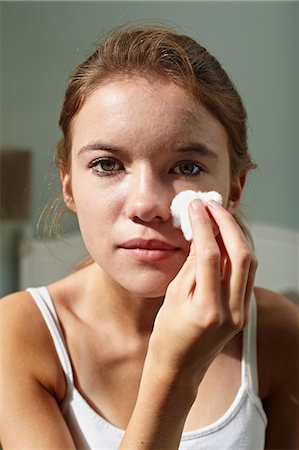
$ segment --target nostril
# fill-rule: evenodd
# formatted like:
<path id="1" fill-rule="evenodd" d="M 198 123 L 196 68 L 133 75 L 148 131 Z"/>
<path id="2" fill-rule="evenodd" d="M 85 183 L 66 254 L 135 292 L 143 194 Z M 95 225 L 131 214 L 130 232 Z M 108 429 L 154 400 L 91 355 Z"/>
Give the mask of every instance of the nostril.
<path id="1" fill-rule="evenodd" d="M 163 218 L 160 216 L 155 216 L 149 219 L 140 217 L 139 216 L 135 216 L 130 219 L 135 223 L 144 224 L 144 223 L 155 222 L 164 222 Z"/>
<path id="2" fill-rule="evenodd" d="M 153 187 L 141 190 L 132 190 L 127 197 L 126 202 L 126 216 L 134 222 L 163 222 L 167 221 L 171 218 L 170 205 L 170 200 L 165 189 L 160 189 L 156 186 L 154 189 Z"/>

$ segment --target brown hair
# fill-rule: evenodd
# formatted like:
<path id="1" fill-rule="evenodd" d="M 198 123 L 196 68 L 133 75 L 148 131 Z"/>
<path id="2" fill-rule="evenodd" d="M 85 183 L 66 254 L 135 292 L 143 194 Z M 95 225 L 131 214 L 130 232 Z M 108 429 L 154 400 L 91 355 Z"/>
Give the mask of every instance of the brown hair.
<path id="1" fill-rule="evenodd" d="M 244 174 L 250 169 L 255 168 L 248 152 L 247 139 L 247 115 L 241 99 L 233 83 L 219 62 L 205 48 L 188 36 L 179 34 L 172 29 L 140 25 L 124 26 L 113 31 L 104 39 L 100 45 L 75 71 L 70 78 L 67 88 L 59 122 L 63 135 L 57 147 L 55 160 L 59 168 L 69 171 L 71 163 L 72 122 L 90 93 L 102 83 L 115 77 L 126 75 L 140 75 L 149 78 L 161 77 L 178 84 L 188 91 L 192 96 L 203 104 L 224 126 L 228 137 L 232 177 Z M 241 220 L 237 218 L 240 225 L 246 230 Z"/>

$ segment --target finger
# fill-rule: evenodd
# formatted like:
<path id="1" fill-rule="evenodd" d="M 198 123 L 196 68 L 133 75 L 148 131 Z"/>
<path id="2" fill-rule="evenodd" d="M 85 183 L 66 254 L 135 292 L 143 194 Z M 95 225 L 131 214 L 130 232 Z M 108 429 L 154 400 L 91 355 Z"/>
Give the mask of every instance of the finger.
<path id="1" fill-rule="evenodd" d="M 248 278 L 245 295 L 244 306 L 244 323 L 245 325 L 248 321 L 249 317 L 249 307 L 251 299 L 253 292 L 255 277 L 258 265 L 258 262 L 255 256 L 254 256 L 252 260 L 252 262 L 250 266 Z"/>
<path id="2" fill-rule="evenodd" d="M 221 258 L 220 269 L 221 267 L 221 280 L 228 279 L 229 279 L 231 272 L 231 267 L 228 253 L 227 252 L 220 233 L 218 228 L 218 233 L 216 237 L 216 240 L 220 250 Z"/>
<path id="3" fill-rule="evenodd" d="M 253 256 L 248 242 L 243 232 L 231 214 L 219 205 L 209 201 L 208 208 L 219 228 L 222 240 L 226 250 L 230 262 L 229 269 L 225 275 L 224 281 L 229 285 L 229 306 L 232 315 L 237 322 L 244 313 L 244 305 L 249 274 Z"/>
<path id="4" fill-rule="evenodd" d="M 190 295 L 194 290 L 195 281 L 196 275 L 196 259 L 194 247 L 194 243 L 191 242 L 189 254 L 183 265 L 171 284 L 174 288 L 179 294 L 180 298 L 184 299 Z"/>
<path id="5" fill-rule="evenodd" d="M 206 299 L 219 298 L 220 282 L 220 263 L 221 257 L 219 247 L 214 236 L 212 223 L 208 213 L 200 200 L 197 199 L 192 201 L 189 207 L 189 213 L 193 236 L 193 240 L 192 255 L 196 260 L 196 292 L 198 293 L 198 297 L 202 300 Z"/>

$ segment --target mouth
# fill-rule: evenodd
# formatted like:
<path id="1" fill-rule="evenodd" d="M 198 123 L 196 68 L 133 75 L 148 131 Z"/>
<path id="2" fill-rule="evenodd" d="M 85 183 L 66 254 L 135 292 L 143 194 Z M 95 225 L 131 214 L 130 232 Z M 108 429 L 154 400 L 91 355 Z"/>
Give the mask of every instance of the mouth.
<path id="1" fill-rule="evenodd" d="M 121 249 L 129 256 L 140 261 L 149 262 L 161 261 L 162 260 L 167 259 L 175 255 L 180 249 L 166 242 L 154 239 L 144 240 L 146 239 L 136 238 L 123 243 L 118 247 Z"/>

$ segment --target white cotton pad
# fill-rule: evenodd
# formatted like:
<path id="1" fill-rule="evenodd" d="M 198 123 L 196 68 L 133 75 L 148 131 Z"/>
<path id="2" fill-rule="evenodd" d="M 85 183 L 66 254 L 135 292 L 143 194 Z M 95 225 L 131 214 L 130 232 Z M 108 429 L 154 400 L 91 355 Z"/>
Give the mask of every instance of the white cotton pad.
<path id="1" fill-rule="evenodd" d="M 186 240 L 190 241 L 192 238 L 192 231 L 191 224 L 189 218 L 188 207 L 190 202 L 195 199 L 199 199 L 205 203 L 211 200 L 213 200 L 222 205 L 222 197 L 219 193 L 215 191 L 203 192 L 200 191 L 198 192 L 190 190 L 185 190 L 176 195 L 172 201 L 170 209 L 173 217 L 173 223 L 175 227 L 181 228 L 183 233 Z"/>

